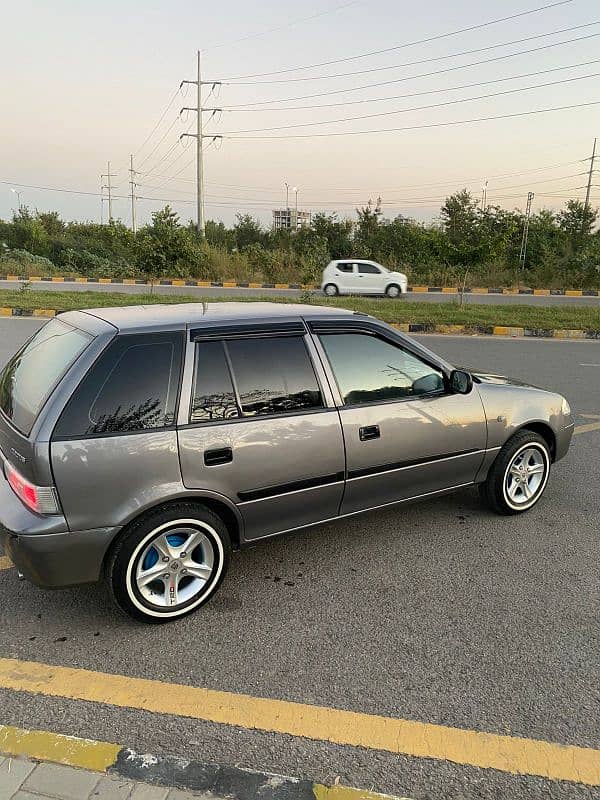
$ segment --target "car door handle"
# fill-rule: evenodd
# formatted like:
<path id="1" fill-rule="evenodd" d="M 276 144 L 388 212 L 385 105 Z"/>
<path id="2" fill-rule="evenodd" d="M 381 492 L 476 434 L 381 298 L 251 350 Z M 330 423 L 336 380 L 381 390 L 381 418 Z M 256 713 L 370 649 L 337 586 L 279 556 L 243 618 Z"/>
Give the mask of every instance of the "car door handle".
<path id="1" fill-rule="evenodd" d="M 233 455 L 232 450 L 230 447 L 204 451 L 204 462 L 206 466 L 212 466 L 229 463 L 233 461 Z"/>
<path id="2" fill-rule="evenodd" d="M 361 427 L 359 430 L 359 437 L 361 441 L 365 441 L 380 438 L 380 429 L 378 425 L 373 425 L 371 426 Z"/>

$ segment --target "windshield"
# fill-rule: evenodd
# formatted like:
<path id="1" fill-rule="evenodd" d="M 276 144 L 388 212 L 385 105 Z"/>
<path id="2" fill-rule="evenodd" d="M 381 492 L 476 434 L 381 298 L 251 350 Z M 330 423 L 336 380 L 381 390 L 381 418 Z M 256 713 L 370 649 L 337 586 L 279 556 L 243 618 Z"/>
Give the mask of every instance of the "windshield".
<path id="1" fill-rule="evenodd" d="M 57 319 L 53 319 L 37 332 L 34 336 L 8 363 L 0 375 L 0 410 L 19 431 L 28 436 L 43 405 L 67 370 L 81 354 L 91 341 L 91 336 Z"/>

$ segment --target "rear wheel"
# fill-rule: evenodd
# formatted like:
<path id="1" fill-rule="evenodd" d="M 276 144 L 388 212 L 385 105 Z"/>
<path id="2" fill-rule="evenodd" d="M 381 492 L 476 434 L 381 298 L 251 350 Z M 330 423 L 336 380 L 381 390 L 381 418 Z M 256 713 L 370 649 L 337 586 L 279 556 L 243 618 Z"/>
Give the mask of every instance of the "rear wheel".
<path id="1" fill-rule="evenodd" d="M 392 298 L 397 298 L 402 295 L 401 288 L 396 284 L 390 284 L 386 289 L 385 293 L 387 297 Z"/>
<path id="2" fill-rule="evenodd" d="M 522 513 L 530 509 L 539 501 L 546 487 L 550 472 L 551 457 L 549 447 L 545 439 L 533 431 L 523 430 L 514 436 L 504 445 L 489 472 L 486 482 L 480 486 L 480 494 L 490 507 L 499 514 L 512 515 Z"/>
<path id="3" fill-rule="evenodd" d="M 229 564 L 231 549 L 229 534 L 222 520 L 205 507 L 191 503 L 179 503 L 156 511 L 128 528 L 119 540 L 110 557 L 107 568 L 107 579 L 112 598 L 120 610 L 135 619 L 150 623 L 163 623 L 192 613 L 207 601 L 218 588 L 223 579 Z"/>
<path id="4" fill-rule="evenodd" d="M 325 286 L 323 290 L 325 295 L 329 297 L 333 297 L 338 295 L 339 291 L 338 287 L 334 284 L 329 283 Z"/>

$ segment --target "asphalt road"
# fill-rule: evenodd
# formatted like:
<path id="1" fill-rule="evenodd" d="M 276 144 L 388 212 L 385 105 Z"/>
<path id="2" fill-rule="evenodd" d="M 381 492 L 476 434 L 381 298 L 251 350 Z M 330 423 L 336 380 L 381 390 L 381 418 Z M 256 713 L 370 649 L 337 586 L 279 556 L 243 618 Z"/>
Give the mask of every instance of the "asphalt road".
<path id="1" fill-rule="evenodd" d="M 543 501 L 531 512 L 519 518 L 499 518 L 481 507 L 475 490 L 426 503 L 358 517 L 260 545 L 236 555 L 228 578 L 214 600 L 197 615 L 159 629 L 133 625 L 115 615 L 101 587 L 46 593 L 18 580 L 13 569 L 0 572 L 0 656 L 78 667 L 503 734 L 596 748 L 600 747 L 598 541 L 600 526 L 600 430 L 576 436 L 568 457 L 555 466 Z M 141 751 L 162 752 L 330 781 L 426 800 L 583 799 L 600 798 L 600 789 L 417 758 L 93 704 L 1 690 L 0 722 L 131 744 Z M 426 337 L 426 344 L 453 362 L 506 373 L 564 393 L 577 414 L 600 414 L 600 343 L 594 342 L 445 337 Z M 41 323 L 30 320 L 0 320 L 0 363 Z"/>
<path id="2" fill-rule="evenodd" d="M 586 307 L 600 306 L 600 297 L 535 296 L 531 295 L 473 295 L 466 296 L 466 302 L 470 304 L 498 305 L 519 304 L 546 306 L 581 306 Z M 301 296 L 301 290 L 231 288 L 178 287 L 165 286 L 154 286 L 154 293 L 165 295 L 180 294 L 207 297 L 240 297 L 247 296 L 262 297 L 266 296 L 297 297 Z M 128 294 L 148 294 L 148 287 L 140 285 L 98 284 L 80 284 L 72 282 L 57 283 L 43 282 L 32 282 L 32 288 L 51 291 L 87 291 L 122 292 Z M 457 295 L 429 292 L 427 293 L 409 293 L 408 300 L 419 302 L 450 302 Z M 0 281 L 0 288 L 18 288 L 21 283 L 12 281 Z M 385 297 L 380 300 L 385 303 Z"/>

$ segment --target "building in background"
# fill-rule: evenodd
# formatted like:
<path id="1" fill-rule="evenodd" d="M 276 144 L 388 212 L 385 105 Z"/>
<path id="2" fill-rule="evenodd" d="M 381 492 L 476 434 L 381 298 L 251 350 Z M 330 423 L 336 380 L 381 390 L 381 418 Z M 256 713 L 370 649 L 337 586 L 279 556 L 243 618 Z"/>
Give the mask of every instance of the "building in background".
<path id="1" fill-rule="evenodd" d="M 273 230 L 297 230 L 303 227 L 310 227 L 311 223 L 311 212 L 307 211 L 297 210 L 294 208 L 286 208 L 273 210 Z"/>

